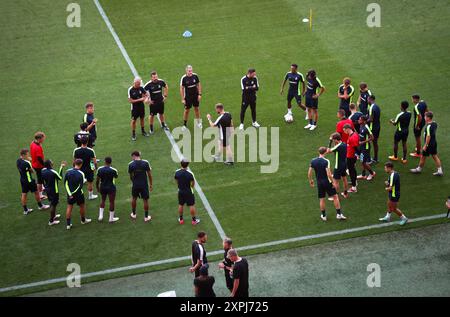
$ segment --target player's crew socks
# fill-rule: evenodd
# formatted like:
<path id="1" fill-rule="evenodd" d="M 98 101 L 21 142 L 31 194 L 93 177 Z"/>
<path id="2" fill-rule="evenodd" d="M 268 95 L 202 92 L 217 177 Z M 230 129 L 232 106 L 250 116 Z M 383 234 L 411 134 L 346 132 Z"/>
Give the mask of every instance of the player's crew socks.
<path id="1" fill-rule="evenodd" d="M 374 171 L 373 170 L 369 170 L 369 174 L 372 175 L 374 174 Z"/>
<path id="2" fill-rule="evenodd" d="M 313 120 L 311 118 L 309 121 L 310 126 L 311 125 L 313 125 Z"/>
<path id="3" fill-rule="evenodd" d="M 88 191 L 88 195 L 90 199 L 93 195 L 93 191 Z"/>
<path id="4" fill-rule="evenodd" d="M 324 210 L 321 211 L 322 216 L 326 217 L 324 216 L 326 216 L 326 211 Z"/>
<path id="5" fill-rule="evenodd" d="M 145 211 L 145 217 L 147 218 L 149 215 L 149 211 Z"/>
<path id="6" fill-rule="evenodd" d="M 340 215 L 341 213 L 341 209 L 336 209 L 337 214 Z"/>
<path id="7" fill-rule="evenodd" d="M 81 217 L 81 222 L 85 222 L 85 217 Z"/>
<path id="8" fill-rule="evenodd" d="M 67 221 L 66 222 L 67 226 L 70 226 L 71 224 L 71 219 L 69 218 L 65 220 Z"/>
<path id="9" fill-rule="evenodd" d="M 113 221 L 115 215 L 115 211 L 110 211 L 109 214 L 109 221 Z"/>
<path id="10" fill-rule="evenodd" d="M 141 131 L 145 133 L 145 131 L 144 127 L 141 127 Z"/>
<path id="11" fill-rule="evenodd" d="M 389 212 L 387 212 L 386 217 L 388 219 L 392 218 L 391 217 L 391 213 Z"/>
<path id="12" fill-rule="evenodd" d="M 437 170 L 438 173 L 443 173 L 442 167 L 439 167 Z"/>
<path id="13" fill-rule="evenodd" d="M 313 126 L 317 125 L 317 122 L 316 121 L 313 121 L 312 125 L 315 125 Z"/>
<path id="14" fill-rule="evenodd" d="M 39 202 L 37 203 L 40 208 L 43 206 L 41 202 Z"/>
<path id="15" fill-rule="evenodd" d="M 183 220 L 183 215 L 180 215 L 179 218 L 181 220 Z"/>
<path id="16" fill-rule="evenodd" d="M 103 218 L 104 210 L 104 208 L 99 208 L 99 218 Z"/>
<path id="17" fill-rule="evenodd" d="M 23 205 L 23 209 L 25 212 L 29 210 L 28 209 L 27 205 Z"/>
<path id="18" fill-rule="evenodd" d="M 150 125 L 150 131 L 153 131 L 153 125 Z M 164 127 L 164 124 L 161 125 Z"/>
<path id="19" fill-rule="evenodd" d="M 132 133 L 133 136 L 137 135 L 136 134 L 135 130 L 133 130 Z"/>
<path id="20" fill-rule="evenodd" d="M 193 216 L 192 219 L 192 221 L 196 221 L 196 216 Z"/>
<path id="21" fill-rule="evenodd" d="M 135 215 L 136 213 L 136 209 L 132 209 L 132 214 Z"/>
<path id="22" fill-rule="evenodd" d="M 187 120 L 184 120 L 184 126 L 187 126 Z"/>

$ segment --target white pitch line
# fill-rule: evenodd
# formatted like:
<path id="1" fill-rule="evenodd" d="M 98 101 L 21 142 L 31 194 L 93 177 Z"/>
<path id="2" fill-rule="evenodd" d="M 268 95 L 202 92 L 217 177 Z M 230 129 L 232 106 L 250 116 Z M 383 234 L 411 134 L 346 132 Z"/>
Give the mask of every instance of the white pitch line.
<path id="1" fill-rule="evenodd" d="M 126 50 L 117 34 L 114 29 L 101 5 L 98 0 L 93 0 L 99 12 L 108 28 L 121 52 L 135 78 L 140 76 L 139 75 Z M 226 235 L 221 225 L 212 208 L 203 191 L 197 180 L 195 182 L 195 188 L 206 210 L 217 230 L 221 238 L 224 239 Z M 170 142 L 180 161 L 184 158 L 170 131 L 165 131 L 166 135 Z M 158 119 L 161 123 L 159 116 L 158 115 Z"/>
<path id="2" fill-rule="evenodd" d="M 297 237 L 289 239 L 280 240 L 264 243 L 246 246 L 236 248 L 239 250 L 250 250 L 273 246 L 296 242 L 307 240 L 311 240 L 325 237 L 334 236 L 380 228 L 398 225 L 398 222 L 389 222 L 391 223 L 386 223 L 347 229 L 311 235 Z M 144 263 L 94 272 L 79 275 L 81 279 L 91 277 L 126 271 L 150 267 L 159 265 L 166 264 L 189 260 L 191 256 L 180 257 Z M 0 293 L 46 285 L 58 283 L 66 281 L 67 277 L 61 277 L 37 282 L 1 288 L 0 289 Z M 445 218 L 447 214 L 439 214 L 437 215 L 421 217 L 409 220 L 410 223 L 436 219 Z M 223 254 L 223 250 L 218 250 L 216 251 L 208 252 L 209 255 L 216 255 Z"/>

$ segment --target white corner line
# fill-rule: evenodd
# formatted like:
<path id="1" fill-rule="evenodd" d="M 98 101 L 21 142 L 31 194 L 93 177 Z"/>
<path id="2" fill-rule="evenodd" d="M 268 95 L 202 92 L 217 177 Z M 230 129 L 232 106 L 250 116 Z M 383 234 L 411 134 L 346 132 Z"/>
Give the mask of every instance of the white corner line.
<path id="1" fill-rule="evenodd" d="M 108 28 L 121 52 L 129 67 L 135 78 L 140 76 L 139 75 L 126 50 L 117 34 L 114 29 L 106 14 L 98 0 L 93 0 L 99 12 Z M 202 189 L 197 180 L 196 180 L 195 184 L 195 188 L 205 208 L 221 238 L 223 239 L 227 237 L 218 219 L 213 210 Z M 183 159 L 181 152 L 172 135 L 170 131 L 165 131 L 166 135 L 170 142 L 180 161 Z M 158 114 L 158 120 L 161 122 Z"/>
<path id="2" fill-rule="evenodd" d="M 239 250 L 250 250 L 296 242 L 307 240 L 311 240 L 325 237 L 334 236 L 380 228 L 398 225 L 398 222 L 390 222 L 381 224 L 371 225 L 360 227 L 311 235 L 303 236 L 287 239 L 274 241 L 258 244 L 241 247 L 236 248 Z M 81 274 L 80 279 L 98 276 L 132 270 L 146 268 L 159 265 L 167 264 L 189 260 L 191 256 L 183 256 L 174 258 L 156 261 L 121 267 L 83 274 Z M 0 289 L 0 293 L 41 286 L 64 282 L 67 280 L 67 277 L 61 277 L 37 282 L 1 288 Z M 446 214 L 437 214 L 439 215 L 426 216 L 408 220 L 412 223 L 442 218 L 446 218 Z M 217 251 L 208 252 L 209 255 L 216 255 L 223 254 L 223 250 L 215 250 Z"/>

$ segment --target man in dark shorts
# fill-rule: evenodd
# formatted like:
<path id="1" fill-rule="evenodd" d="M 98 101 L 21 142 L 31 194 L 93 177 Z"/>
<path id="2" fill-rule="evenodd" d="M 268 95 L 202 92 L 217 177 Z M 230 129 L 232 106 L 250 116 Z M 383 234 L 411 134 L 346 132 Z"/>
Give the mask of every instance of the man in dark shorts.
<path id="1" fill-rule="evenodd" d="M 42 132 L 36 132 L 34 136 L 34 140 L 30 143 L 31 164 L 33 169 L 36 173 L 37 187 L 37 191 L 41 200 L 46 199 L 46 196 L 43 195 L 43 183 L 41 175 L 41 172 L 44 167 L 44 154 L 43 150 L 42 145 L 46 138 L 46 135 Z"/>
<path id="2" fill-rule="evenodd" d="M 22 190 L 21 199 L 23 210 L 24 215 L 30 214 L 33 210 L 27 207 L 27 193 L 30 192 L 34 194 L 39 210 L 43 210 L 51 207 L 41 203 L 41 199 L 37 190 L 36 182 L 32 177 L 33 169 L 30 161 L 29 150 L 27 149 L 22 149 L 20 152 L 20 156 L 16 163 L 20 176 L 20 181 Z"/>
<path id="3" fill-rule="evenodd" d="M 90 141 L 87 145 L 92 148 L 95 146 L 95 142 L 97 138 L 97 132 L 96 125 L 98 120 L 95 118 L 94 111 L 94 105 L 91 101 L 85 104 L 86 112 L 83 117 L 83 123 L 87 123 L 86 131 L 89 132 L 90 136 Z"/>
<path id="4" fill-rule="evenodd" d="M 132 183 L 132 198 L 131 202 L 132 210 L 130 216 L 134 221 L 136 218 L 136 210 L 137 200 L 139 197 L 143 200 L 144 210 L 144 222 L 149 222 L 152 218 L 149 214 L 149 203 L 150 193 L 153 189 L 153 180 L 151 171 L 151 167 L 148 161 L 141 159 L 141 155 L 139 151 L 135 151 L 131 153 L 132 160 L 128 166 L 128 172 L 130 176 Z"/>
<path id="5" fill-rule="evenodd" d="M 312 69 L 308 71 L 306 78 L 306 92 L 304 93 L 305 99 L 305 105 L 308 111 L 309 124 L 304 127 L 306 129 L 313 130 L 317 127 L 318 115 L 318 107 L 319 97 L 325 92 L 325 88 L 322 84 L 320 80 L 316 75 L 316 71 Z"/>
<path id="6" fill-rule="evenodd" d="M 204 265 L 208 266 L 208 261 L 206 255 L 206 251 L 204 247 L 204 243 L 206 243 L 207 239 L 207 235 L 205 232 L 201 231 L 197 233 L 197 239 L 193 241 L 192 245 L 192 249 L 191 258 L 192 265 L 189 269 L 189 272 L 194 273 L 194 276 L 197 277 L 200 275 L 200 268 Z"/>
<path id="7" fill-rule="evenodd" d="M 324 157 L 327 151 L 327 147 L 320 147 L 318 151 L 320 156 L 311 161 L 310 166 L 308 172 L 308 176 L 309 182 L 311 187 L 314 187 L 313 175 L 313 170 L 315 171 L 317 183 L 318 192 L 318 196 L 320 203 L 321 214 L 321 218 L 323 221 L 327 221 L 326 210 L 326 204 L 325 197 L 327 193 L 329 197 L 333 197 L 334 205 L 336 209 L 337 215 L 337 220 L 345 220 L 346 218 L 341 211 L 340 201 L 335 188 L 333 186 L 332 181 L 331 183 L 332 176 L 330 168 L 330 161 Z"/>
<path id="8" fill-rule="evenodd" d="M 412 96 L 412 101 L 414 105 L 413 118 L 414 116 L 414 124 L 413 129 L 416 142 L 415 152 L 410 153 L 411 156 L 416 157 L 420 157 L 422 148 L 421 145 L 422 128 L 426 125 L 425 120 L 425 113 L 428 112 L 428 108 L 426 102 L 420 99 L 420 97 L 417 93 Z"/>
<path id="9" fill-rule="evenodd" d="M 367 122 L 367 117 L 362 115 L 359 119 L 360 130 L 359 135 L 359 146 L 360 144 L 359 158 L 362 164 L 363 171 L 362 175 L 358 176 L 358 179 L 365 179 L 370 181 L 377 175 L 372 169 L 370 165 L 371 160 L 370 153 L 370 147 L 371 149 L 370 143 L 374 141 L 374 136 Z M 366 177 L 364 173 L 365 171 L 369 171 L 369 176 Z"/>
<path id="10" fill-rule="evenodd" d="M 194 279 L 194 284 L 195 296 L 198 297 L 216 297 L 213 287 L 215 280 L 213 276 L 209 276 L 208 273 L 208 266 L 206 265 L 202 265 L 199 270 L 200 275 Z"/>
<path id="11" fill-rule="evenodd" d="M 195 203 L 194 189 L 195 183 L 195 178 L 192 172 L 188 168 L 189 162 L 185 160 L 181 160 L 181 168 L 176 171 L 174 178 L 176 180 L 178 187 L 178 200 L 179 204 L 178 208 L 179 216 L 178 220 L 180 224 L 184 224 L 183 211 L 185 204 L 189 207 L 192 220 L 192 225 L 197 225 L 200 221 L 197 216 L 196 212 Z"/>
<path id="12" fill-rule="evenodd" d="M 90 148 L 92 148 L 92 139 L 91 134 L 87 131 L 88 125 L 89 127 L 88 123 L 84 122 L 80 124 L 80 131 L 74 135 L 74 143 L 78 146 L 76 147 L 81 147 L 81 139 L 85 137 L 89 138 L 88 139 L 88 143 L 87 146 Z"/>
<path id="13" fill-rule="evenodd" d="M 233 281 L 233 288 L 230 296 L 236 298 L 249 298 L 249 266 L 248 261 L 244 258 L 238 256 L 236 249 L 229 249 L 227 256 L 233 263 L 233 265 L 231 273 Z"/>
<path id="14" fill-rule="evenodd" d="M 73 154 L 73 159 L 81 159 L 83 162 L 81 169 L 87 181 L 88 193 L 88 199 L 91 200 L 96 199 L 99 195 L 94 195 L 93 190 L 93 183 L 94 179 L 95 171 L 97 167 L 97 161 L 95 151 L 87 146 L 88 142 L 88 138 L 84 136 L 81 140 L 81 147 L 74 149 Z"/>
<path id="15" fill-rule="evenodd" d="M 403 148 L 403 156 L 401 162 L 406 165 L 407 161 L 407 142 L 409 131 L 409 126 L 411 119 L 411 113 L 407 110 L 409 106 L 408 101 L 401 101 L 401 112 L 397 115 L 395 119 L 391 119 L 390 122 L 392 124 L 397 128 L 394 135 L 394 155 L 389 156 L 389 160 L 394 161 L 398 161 L 398 145 L 401 140 Z"/>
<path id="16" fill-rule="evenodd" d="M 109 200 L 109 223 L 118 222 L 119 218 L 115 216 L 115 206 L 116 188 L 115 181 L 118 177 L 118 170 L 112 167 L 112 157 L 105 157 L 105 165 L 97 169 L 97 173 L 96 186 L 97 190 L 101 195 L 101 201 L 99 209 L 99 214 L 98 221 L 103 221 L 103 217 L 106 199 L 107 197 Z"/>
<path id="17" fill-rule="evenodd" d="M 394 166 L 392 162 L 386 162 L 385 165 L 385 172 L 389 175 L 388 179 L 385 183 L 386 188 L 385 189 L 388 193 L 388 211 L 385 217 L 378 219 L 384 222 L 389 222 L 391 218 L 392 211 L 400 217 L 400 225 L 404 225 L 407 223 L 408 219 L 401 211 L 398 207 L 400 196 L 400 177 L 399 173 L 394 170 Z"/>
<path id="18" fill-rule="evenodd" d="M 233 263 L 228 257 L 228 251 L 233 248 L 232 241 L 230 238 L 225 238 L 223 241 L 224 256 L 224 260 L 218 264 L 220 269 L 224 269 L 224 273 L 225 277 L 226 285 L 230 292 L 232 292 L 233 288 L 233 280 L 231 277 L 230 272 L 232 269 Z"/>
<path id="19" fill-rule="evenodd" d="M 244 130 L 244 123 L 245 113 L 249 105 L 251 109 L 252 122 L 252 126 L 256 128 L 260 128 L 260 124 L 256 120 L 256 108 L 257 92 L 259 89 L 259 84 L 258 79 L 256 75 L 256 70 L 253 68 L 249 68 L 246 75 L 241 78 L 241 83 L 242 97 L 241 102 L 240 123 L 239 130 Z"/>
<path id="20" fill-rule="evenodd" d="M 191 65 L 187 65 L 185 71 L 185 75 L 182 76 L 180 82 L 180 91 L 181 101 L 184 106 L 184 110 L 183 119 L 184 123 L 183 125 L 183 129 L 186 129 L 189 115 L 191 107 L 194 107 L 195 120 L 198 128 L 202 128 L 202 120 L 200 116 L 199 108 L 202 95 L 202 86 L 199 78 L 197 74 L 193 72 L 193 68 Z"/>
<path id="21" fill-rule="evenodd" d="M 380 122 L 381 110 L 380 108 L 375 102 L 376 99 L 374 95 L 372 95 L 368 97 L 370 107 L 369 108 L 369 116 L 367 122 L 368 123 L 373 135 L 373 142 L 372 140 L 374 153 L 373 158 L 370 163 L 378 163 L 378 139 L 380 135 L 380 131 L 381 127 Z"/>
<path id="22" fill-rule="evenodd" d="M 59 189 L 58 182 L 63 179 L 62 174 L 63 169 L 67 164 L 66 162 L 62 161 L 58 171 L 53 169 L 53 162 L 50 160 L 46 160 L 44 163 L 44 168 L 42 171 L 42 176 L 43 182 L 50 204 L 50 218 L 48 223 L 50 227 L 51 226 L 56 225 L 60 223 L 60 221 L 56 219 L 60 218 L 60 214 L 56 214 L 56 208 L 59 203 Z"/>
<path id="23" fill-rule="evenodd" d="M 211 120 L 211 115 L 207 113 L 207 118 L 209 123 L 211 127 L 219 127 L 219 137 L 218 152 L 213 157 L 215 161 L 221 161 L 223 157 L 223 151 L 225 148 L 226 155 L 226 159 L 223 164 L 229 165 L 233 165 L 234 163 L 232 150 L 230 144 L 230 140 L 232 136 L 234 129 L 231 113 L 225 112 L 223 104 L 219 103 L 214 106 L 216 111 L 219 116 L 214 123 Z"/>
<path id="24" fill-rule="evenodd" d="M 427 157 L 431 156 L 435 163 L 437 170 L 433 175 L 436 176 L 443 176 L 442 165 L 438 155 L 437 146 L 436 136 L 437 124 L 433 119 L 434 114 L 430 111 L 425 114 L 425 119 L 426 125 L 424 131 L 424 145 L 422 150 L 422 154 L 420 159 L 418 167 L 410 170 L 412 173 L 417 174 L 421 173 L 426 161 Z"/>
<path id="25" fill-rule="evenodd" d="M 162 126 L 164 130 L 169 130 L 165 123 L 164 110 L 165 101 L 168 96 L 168 86 L 164 80 L 158 78 L 158 75 L 156 71 L 151 71 L 151 80 L 145 84 L 144 88 L 147 92 L 149 97 L 148 96 L 147 102 L 150 106 L 149 122 L 150 126 L 150 134 L 154 133 L 153 125 L 154 123 L 154 116 L 159 114 L 160 121 Z"/>
<path id="26" fill-rule="evenodd" d="M 343 84 L 339 87 L 337 95 L 340 101 L 339 108 L 345 111 L 345 116 L 348 118 L 351 114 L 349 106 L 352 101 L 355 90 L 353 86 L 351 84 L 351 78 L 347 77 L 343 79 Z"/>
<path id="27" fill-rule="evenodd" d="M 141 131 L 142 135 L 146 137 L 150 135 L 144 129 L 145 107 L 144 102 L 148 97 L 148 96 L 145 90 L 141 85 L 142 80 L 138 77 L 135 77 L 133 85 L 128 90 L 128 100 L 131 104 L 131 121 L 132 137 L 132 141 L 136 141 L 136 121 L 139 117 L 140 121 Z"/>
<path id="28" fill-rule="evenodd" d="M 334 145 L 332 148 L 327 148 L 327 153 L 335 153 L 335 163 L 333 173 L 333 184 L 338 194 L 340 190 L 339 185 L 340 178 L 343 182 L 344 191 L 340 194 L 345 198 L 348 198 L 348 192 L 347 171 L 346 173 L 347 167 L 347 144 L 343 142 L 340 134 L 336 132 L 332 134 L 330 138 Z M 329 200 L 334 200 L 333 197 L 329 197 Z M 344 135 L 348 136 L 347 134 Z"/>
<path id="29" fill-rule="evenodd" d="M 282 96 L 286 82 L 289 82 L 289 88 L 287 96 L 287 106 L 288 110 L 287 114 L 292 115 L 292 99 L 296 98 L 295 99 L 296 103 L 302 110 L 306 110 L 306 107 L 302 104 L 301 99 L 302 95 L 304 95 L 305 91 L 305 82 L 304 77 L 302 73 L 298 72 L 298 64 L 292 64 L 289 72 L 287 72 L 282 83 L 280 93 Z M 300 83 L 302 85 L 302 89 L 300 92 Z"/>
<path id="30" fill-rule="evenodd" d="M 69 230 L 72 228 L 71 217 L 73 209 L 74 204 L 76 204 L 80 207 L 81 224 L 87 224 L 91 222 L 91 219 L 87 218 L 86 217 L 85 199 L 83 189 L 83 185 L 85 181 L 85 177 L 83 172 L 81 170 L 83 163 L 83 159 L 75 159 L 74 164 L 74 168 L 67 171 L 64 178 L 64 183 L 67 194 L 66 226 L 66 229 Z"/>

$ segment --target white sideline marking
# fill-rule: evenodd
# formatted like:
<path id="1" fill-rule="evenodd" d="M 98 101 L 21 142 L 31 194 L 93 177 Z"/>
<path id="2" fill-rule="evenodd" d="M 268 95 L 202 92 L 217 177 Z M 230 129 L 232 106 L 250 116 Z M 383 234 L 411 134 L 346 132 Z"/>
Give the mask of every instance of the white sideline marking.
<path id="1" fill-rule="evenodd" d="M 391 222 L 387 223 L 366 226 L 336 231 L 304 236 L 297 237 L 289 239 L 275 241 L 253 245 L 236 248 L 239 250 L 249 250 L 295 242 L 306 240 L 318 239 L 324 237 L 341 235 L 361 231 L 398 225 L 398 222 Z M 131 270 L 150 267 L 165 264 L 189 260 L 191 256 L 184 256 L 180 257 L 144 263 L 94 272 L 83 274 L 81 274 L 81 278 L 86 278 Z M 66 281 L 67 277 L 63 277 L 37 282 L 1 288 L 0 293 L 46 285 L 58 283 Z M 409 220 L 410 223 L 442 218 L 446 218 L 446 214 L 439 214 L 437 215 L 421 217 Z M 223 250 L 216 250 L 218 251 L 208 252 L 209 255 L 216 255 L 223 254 Z"/>
<path id="2" fill-rule="evenodd" d="M 135 77 L 140 77 L 137 71 L 126 50 L 117 34 L 114 29 L 101 5 L 98 0 L 93 0 L 99 12 L 108 28 L 127 63 L 131 71 Z M 203 204 L 216 228 L 221 238 L 224 239 L 226 235 L 210 204 L 197 180 L 195 182 L 195 187 L 194 187 L 203 203 Z M 184 158 L 170 131 L 164 130 L 166 135 L 170 142 L 180 161 Z M 158 120 L 161 122 L 158 114 Z"/>

